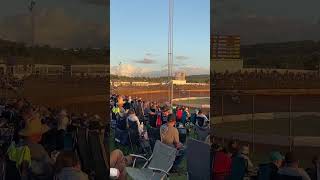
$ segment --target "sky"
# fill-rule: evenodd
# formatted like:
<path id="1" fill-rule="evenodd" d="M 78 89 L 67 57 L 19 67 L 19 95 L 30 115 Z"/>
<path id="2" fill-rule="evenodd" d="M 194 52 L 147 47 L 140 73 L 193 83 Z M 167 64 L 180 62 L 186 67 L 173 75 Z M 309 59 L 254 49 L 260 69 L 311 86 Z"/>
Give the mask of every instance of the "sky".
<path id="1" fill-rule="evenodd" d="M 251 44 L 264 43 L 281 42 L 305 40 L 320 40 L 320 13 L 319 9 L 320 5 L 320 0 L 310 0 L 306 1 L 300 0 L 212 0 L 211 23 L 214 25 L 212 27 L 215 33 L 224 34 L 231 34 L 240 35 L 242 44 Z"/>
<path id="2" fill-rule="evenodd" d="M 109 8 L 107 0 L 36 0 L 36 4 L 34 9 L 35 15 L 35 43 L 41 45 L 46 44 L 54 47 L 65 48 L 84 48 L 89 47 L 98 48 L 109 47 Z M 27 9 L 30 0 L 2 0 L 0 7 L 0 38 L 13 41 L 24 42 L 30 44 L 32 39 L 31 32 L 31 18 L 29 10 Z"/>
<path id="3" fill-rule="evenodd" d="M 120 74 L 130 76 L 159 76 L 167 74 L 168 33 L 168 0 L 111 0 L 110 5 L 111 10 L 110 19 L 110 51 L 111 73 L 115 74 L 121 71 Z M 174 24 L 173 41 L 174 71 L 185 71 L 187 75 L 202 74 L 209 74 L 210 56 L 210 0 L 174 0 Z M 121 68 L 118 67 L 121 61 Z"/>

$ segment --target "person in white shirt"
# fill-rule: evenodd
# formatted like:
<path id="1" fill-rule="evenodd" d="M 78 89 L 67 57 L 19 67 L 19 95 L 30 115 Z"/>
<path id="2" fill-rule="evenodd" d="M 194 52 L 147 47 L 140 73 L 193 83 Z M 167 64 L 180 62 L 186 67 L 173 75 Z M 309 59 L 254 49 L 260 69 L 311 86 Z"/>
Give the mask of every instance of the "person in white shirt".
<path id="1" fill-rule="evenodd" d="M 135 122 L 137 125 L 139 132 L 139 134 L 141 134 L 143 130 L 143 124 L 140 123 L 139 119 L 136 115 L 134 110 L 132 109 L 131 108 L 128 112 L 127 123 L 128 128 L 129 126 L 129 122 Z"/>
<path id="2" fill-rule="evenodd" d="M 70 123 L 69 118 L 68 118 L 66 110 L 61 110 L 59 114 L 58 115 L 58 128 L 56 129 L 61 130 L 62 130 L 66 131 L 67 129 L 67 127 Z"/>

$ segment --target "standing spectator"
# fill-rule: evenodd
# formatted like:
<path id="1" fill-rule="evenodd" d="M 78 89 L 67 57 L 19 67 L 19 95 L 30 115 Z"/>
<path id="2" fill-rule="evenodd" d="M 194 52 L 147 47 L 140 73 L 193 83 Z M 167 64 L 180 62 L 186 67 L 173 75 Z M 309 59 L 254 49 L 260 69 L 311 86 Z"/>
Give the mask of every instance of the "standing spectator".
<path id="1" fill-rule="evenodd" d="M 189 112 L 187 107 L 184 107 L 183 110 L 182 118 L 181 121 L 184 125 L 185 127 L 185 124 L 189 116 Z"/>
<path id="2" fill-rule="evenodd" d="M 176 116 L 176 118 L 177 122 L 181 122 L 183 113 L 183 111 L 181 107 L 177 107 Z"/>
<path id="3" fill-rule="evenodd" d="M 288 152 L 285 156 L 285 163 L 284 167 L 280 168 L 277 175 L 282 176 L 300 177 L 303 179 L 301 180 L 311 180 L 309 176 L 304 169 L 300 168 L 299 167 L 299 162 L 294 153 L 292 152 Z"/>
<path id="4" fill-rule="evenodd" d="M 150 126 L 155 128 L 156 126 L 157 116 L 156 111 L 156 107 L 154 103 L 151 103 L 150 106 L 150 108 L 148 112 L 149 118 L 149 122 Z"/>
<path id="5" fill-rule="evenodd" d="M 239 150 L 239 144 L 238 140 L 234 139 L 235 140 L 231 140 L 228 145 L 229 152 L 232 154 L 232 158 L 236 156 L 237 154 L 238 156 Z"/>

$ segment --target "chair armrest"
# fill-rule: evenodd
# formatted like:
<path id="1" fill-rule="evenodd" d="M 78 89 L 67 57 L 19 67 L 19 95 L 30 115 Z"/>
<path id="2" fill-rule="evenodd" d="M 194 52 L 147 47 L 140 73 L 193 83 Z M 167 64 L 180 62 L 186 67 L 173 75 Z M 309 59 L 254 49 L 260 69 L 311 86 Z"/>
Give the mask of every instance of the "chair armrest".
<path id="1" fill-rule="evenodd" d="M 150 169 L 154 171 L 159 171 L 166 174 L 166 176 L 169 176 L 169 173 L 161 169 L 149 167 L 147 168 Z"/>
<path id="2" fill-rule="evenodd" d="M 134 154 L 130 154 L 130 156 L 138 158 L 141 158 L 147 161 L 149 160 L 143 156 Z"/>
<path id="3" fill-rule="evenodd" d="M 149 159 L 148 159 L 143 156 L 134 154 L 131 154 L 129 155 L 136 158 L 134 159 L 132 167 L 134 168 L 135 167 L 136 159 L 139 158 L 140 158 L 146 161 L 145 165 L 144 163 L 144 168 L 145 166 L 149 161 Z"/>

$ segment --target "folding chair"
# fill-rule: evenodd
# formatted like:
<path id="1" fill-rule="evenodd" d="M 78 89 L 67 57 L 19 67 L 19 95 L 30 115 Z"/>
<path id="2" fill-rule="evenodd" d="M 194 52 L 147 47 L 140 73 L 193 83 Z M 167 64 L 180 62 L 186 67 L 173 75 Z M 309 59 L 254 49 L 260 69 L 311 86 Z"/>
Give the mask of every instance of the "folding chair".
<path id="1" fill-rule="evenodd" d="M 278 174 L 277 180 L 302 180 L 304 179 L 300 176 L 292 176 L 280 174 Z"/>
<path id="2" fill-rule="evenodd" d="M 91 154 L 92 168 L 95 174 L 95 179 L 108 179 L 109 175 L 105 154 L 104 146 L 103 145 L 102 139 L 101 137 L 103 136 L 99 131 L 95 130 L 88 132 L 88 145 L 90 148 Z"/>
<path id="3" fill-rule="evenodd" d="M 87 139 L 87 129 L 83 128 L 81 128 L 78 130 L 77 137 L 77 146 L 79 157 L 81 162 L 82 168 L 85 172 L 90 172 L 91 167 L 93 166 L 91 156 L 90 150 L 88 146 Z"/>
<path id="4" fill-rule="evenodd" d="M 184 144 L 186 141 L 187 133 L 187 129 L 185 128 L 177 128 L 179 133 L 179 139 L 182 144 Z"/>
<path id="5" fill-rule="evenodd" d="M 115 133 L 115 142 L 116 142 L 122 145 L 128 145 L 129 143 L 129 135 L 127 130 L 122 130 L 118 128 L 116 128 Z"/>
<path id="6" fill-rule="evenodd" d="M 258 176 L 258 180 L 268 180 L 270 179 L 270 175 L 271 171 L 270 164 L 268 163 L 266 164 L 261 164 L 259 165 Z"/>
<path id="7" fill-rule="evenodd" d="M 172 167 L 176 157 L 177 150 L 160 142 L 161 141 L 157 141 L 154 148 L 153 152 L 150 158 L 148 159 L 144 157 L 139 155 L 131 154 L 131 156 L 135 157 L 135 159 L 133 163 L 133 167 L 127 167 L 126 170 L 129 176 L 134 180 L 161 180 L 169 177 L 169 172 Z M 142 168 L 141 169 L 135 168 L 134 168 L 137 158 L 140 158 L 145 160 L 146 161 Z"/>
<path id="8" fill-rule="evenodd" d="M 160 128 L 156 128 L 150 127 L 151 128 L 147 129 L 148 135 L 150 142 L 151 148 L 153 149 L 157 140 L 161 140 L 160 133 Z"/>
<path id="9" fill-rule="evenodd" d="M 187 155 L 187 162 L 188 180 L 205 180 L 210 179 L 211 165 L 211 161 L 209 157 L 210 157 L 210 145 L 195 139 L 188 139 L 187 143 L 187 147 L 186 151 Z"/>
<path id="10" fill-rule="evenodd" d="M 196 125 L 194 126 L 195 132 L 197 135 L 197 139 L 201 141 L 205 141 L 206 138 L 209 134 L 210 130 L 210 128 L 206 128 L 200 127 Z"/>

